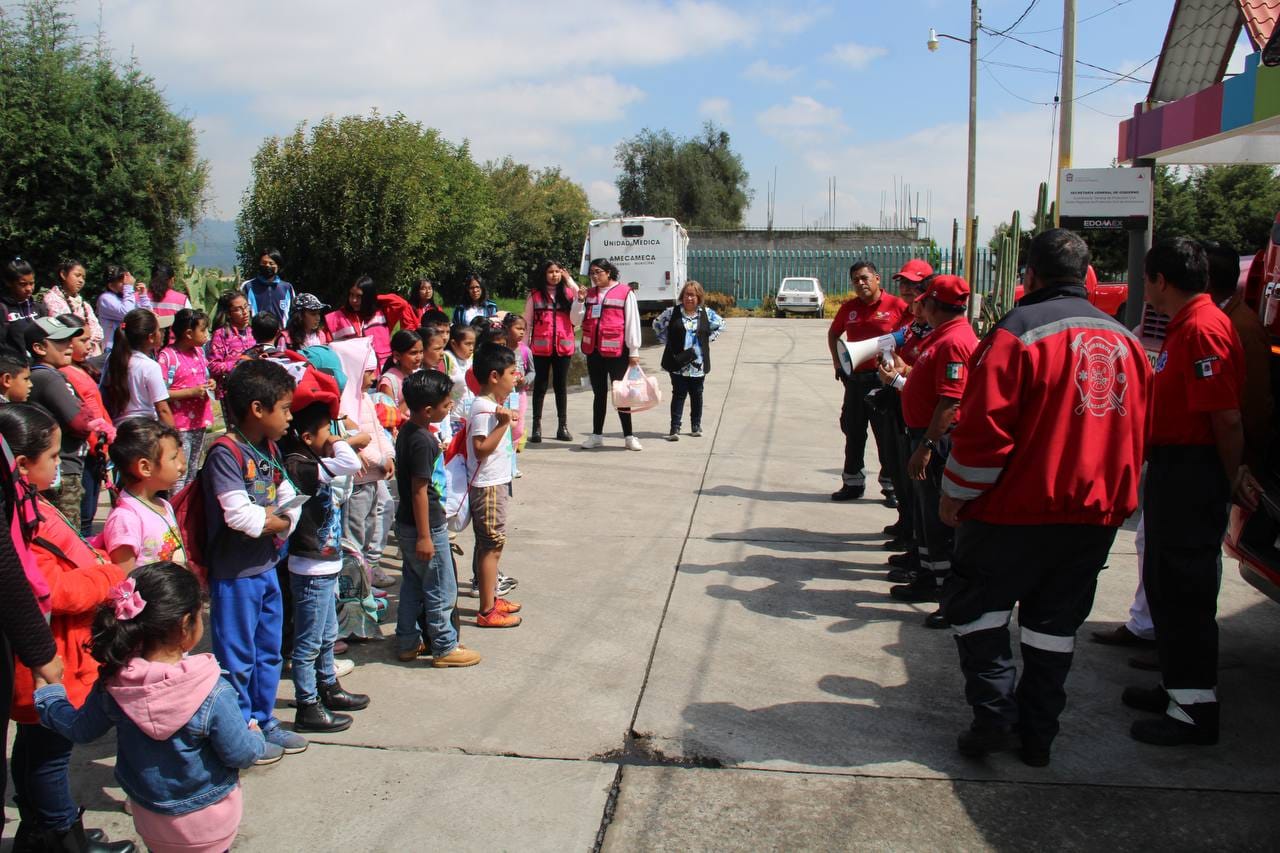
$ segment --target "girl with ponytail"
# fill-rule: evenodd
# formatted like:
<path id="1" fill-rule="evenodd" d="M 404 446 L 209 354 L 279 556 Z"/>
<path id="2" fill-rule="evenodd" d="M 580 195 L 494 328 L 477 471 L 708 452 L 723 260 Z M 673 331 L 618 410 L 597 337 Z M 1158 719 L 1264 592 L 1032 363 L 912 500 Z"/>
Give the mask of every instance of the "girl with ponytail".
<path id="1" fill-rule="evenodd" d="M 243 811 L 237 772 L 260 761 L 279 760 L 280 748 L 269 748 L 259 730 L 245 726 L 234 689 L 221 675 L 213 654 L 189 654 L 203 637 L 202 594 L 197 578 L 173 562 L 156 562 L 140 567 L 114 586 L 94 619 L 90 651 L 100 665 L 99 680 L 78 710 L 69 700 L 62 685 L 40 684 L 35 696 L 41 721 L 60 736 L 77 743 L 89 743 L 117 727 L 116 777 L 131 801 L 135 829 L 151 851 L 225 851 L 232 846 Z"/>
<path id="2" fill-rule="evenodd" d="M 148 309 L 134 309 L 126 314 L 117 330 L 109 357 L 103 385 L 104 395 L 109 412 L 116 424 L 130 417 L 147 417 L 171 427 L 175 424 L 170 402 L 170 393 L 163 373 L 154 356 L 163 343 L 164 333 L 155 314 Z"/>

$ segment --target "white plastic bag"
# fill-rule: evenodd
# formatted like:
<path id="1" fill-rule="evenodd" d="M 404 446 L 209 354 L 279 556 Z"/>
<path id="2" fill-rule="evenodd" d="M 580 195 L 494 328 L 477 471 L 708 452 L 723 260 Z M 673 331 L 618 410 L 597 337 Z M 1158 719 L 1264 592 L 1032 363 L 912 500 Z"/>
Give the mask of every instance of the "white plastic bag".
<path id="1" fill-rule="evenodd" d="M 661 402 L 661 392 L 657 379 L 646 375 L 638 365 L 630 369 L 625 377 L 612 383 L 612 398 L 615 408 L 619 411 L 626 411 L 633 414 L 653 408 Z"/>

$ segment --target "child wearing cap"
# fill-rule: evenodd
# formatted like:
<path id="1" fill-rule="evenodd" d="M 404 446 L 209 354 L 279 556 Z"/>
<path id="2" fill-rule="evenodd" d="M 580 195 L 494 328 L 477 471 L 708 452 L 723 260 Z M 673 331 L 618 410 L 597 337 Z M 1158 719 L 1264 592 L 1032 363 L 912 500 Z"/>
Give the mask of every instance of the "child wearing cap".
<path id="1" fill-rule="evenodd" d="M 31 389 L 27 401 L 40 405 L 54 416 L 61 429 L 60 476 L 45 495 L 61 512 L 73 528 L 80 529 L 83 469 L 93 414 L 59 369 L 71 363 L 71 339 L 84 334 L 84 330 L 66 325 L 53 318 L 37 318 L 24 331 L 27 349 L 32 358 Z"/>
<path id="2" fill-rule="evenodd" d="M 302 493 L 312 496 L 304 503 L 297 527 L 289 537 L 288 578 L 293 606 L 292 676 L 297 707 L 294 730 L 298 732 L 333 732 L 345 730 L 352 724 L 352 716 L 341 712 L 361 710 L 369 704 L 369 697 L 344 691 L 336 677 L 334 655 L 338 626 L 335 604 L 337 580 L 342 568 L 341 513 L 332 493 L 333 478 L 355 476 L 363 467 L 355 448 L 368 443 L 369 435 L 342 438 L 332 435 L 329 424 L 339 416 L 340 398 L 336 380 L 309 367 L 295 389 L 292 403 L 293 421 L 282 442 L 286 474 Z"/>
<path id="3" fill-rule="evenodd" d="M 332 343 L 332 335 L 323 321 L 323 313 L 331 307 L 312 294 L 303 292 L 294 300 L 285 335 L 287 348 L 298 352 L 307 347 Z"/>

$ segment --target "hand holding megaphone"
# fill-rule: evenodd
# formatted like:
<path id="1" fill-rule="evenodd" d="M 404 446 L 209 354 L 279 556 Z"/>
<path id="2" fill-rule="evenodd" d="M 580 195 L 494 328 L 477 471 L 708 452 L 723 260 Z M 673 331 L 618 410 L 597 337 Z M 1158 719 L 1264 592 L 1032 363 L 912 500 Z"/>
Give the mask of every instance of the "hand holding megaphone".
<path id="1" fill-rule="evenodd" d="M 896 348 L 896 339 L 891 333 L 877 337 L 851 342 L 844 340 L 839 341 L 842 346 L 838 348 L 837 353 L 840 359 L 842 372 L 847 376 L 851 375 L 856 367 L 874 358 L 879 354 L 882 361 L 892 365 L 891 355 Z"/>

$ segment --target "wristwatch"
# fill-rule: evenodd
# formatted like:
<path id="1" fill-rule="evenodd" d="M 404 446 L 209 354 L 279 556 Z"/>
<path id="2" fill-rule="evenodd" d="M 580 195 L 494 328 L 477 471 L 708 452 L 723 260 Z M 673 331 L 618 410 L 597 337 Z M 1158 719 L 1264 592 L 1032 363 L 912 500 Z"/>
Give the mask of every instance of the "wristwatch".
<path id="1" fill-rule="evenodd" d="M 922 441 L 922 446 L 931 451 L 935 451 L 937 446 L 935 441 L 926 437 Z"/>

